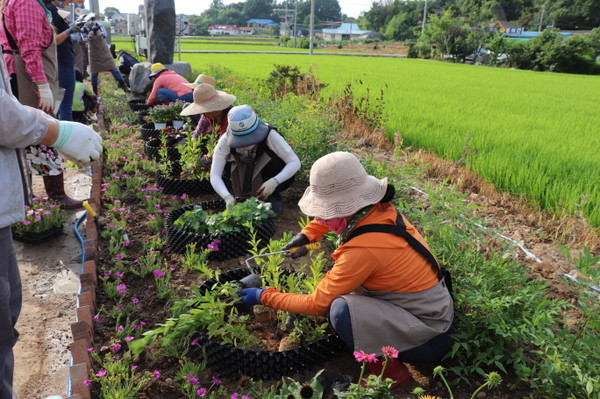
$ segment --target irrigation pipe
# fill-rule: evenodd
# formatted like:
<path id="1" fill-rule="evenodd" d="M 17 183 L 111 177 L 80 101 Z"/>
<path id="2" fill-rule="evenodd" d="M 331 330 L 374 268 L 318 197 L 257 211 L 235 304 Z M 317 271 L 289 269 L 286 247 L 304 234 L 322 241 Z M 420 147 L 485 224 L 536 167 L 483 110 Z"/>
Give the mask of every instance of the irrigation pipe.
<path id="1" fill-rule="evenodd" d="M 527 256 L 533 259 L 538 263 L 542 263 L 542 260 L 529 251 L 521 244 L 517 241 L 511 238 L 497 232 L 495 234 L 519 247 Z M 591 284 L 584 282 L 569 274 L 563 273 L 562 275 L 566 277 L 572 281 L 578 284 L 583 285 L 595 291 L 600 292 L 600 288 Z M 422 194 L 423 195 L 428 196 L 427 193 L 413 186 L 409 186 L 409 188 Z M 490 229 L 478 223 L 473 222 L 473 224 L 483 229 L 489 230 Z M 448 208 L 451 208 L 447 205 L 444 205 Z"/>
<path id="2" fill-rule="evenodd" d="M 95 213 L 93 211 L 87 202 L 88 201 L 84 201 L 84 205 L 85 209 L 81 215 L 75 223 L 73 230 L 75 236 L 79 242 L 81 247 L 81 262 L 79 274 L 83 274 L 84 269 L 83 265 L 86 260 L 85 248 L 83 239 L 79 231 L 79 228 L 82 222 L 86 218 L 88 211 L 91 211 L 91 215 Z M 71 376 L 68 372 L 67 391 L 67 397 L 72 396 L 72 385 Z M 78 295 L 82 293 L 81 281 L 79 279 L 79 286 L 77 291 Z M 70 358 L 69 365 L 73 367 L 73 358 L 71 354 Z M 88 175 L 92 176 L 92 170 L 90 166 L 88 169 Z M 76 308 L 80 307 L 79 306 L 79 297 L 77 297 Z M 88 199 L 91 195 L 91 186 L 88 197 Z M 77 311 L 76 313 L 76 322 L 77 320 Z"/>

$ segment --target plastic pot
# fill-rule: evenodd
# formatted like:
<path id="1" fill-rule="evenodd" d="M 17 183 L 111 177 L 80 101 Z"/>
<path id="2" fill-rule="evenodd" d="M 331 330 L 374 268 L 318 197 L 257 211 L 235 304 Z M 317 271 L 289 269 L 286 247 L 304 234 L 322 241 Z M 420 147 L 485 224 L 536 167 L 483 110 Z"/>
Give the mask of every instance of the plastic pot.
<path id="1" fill-rule="evenodd" d="M 43 243 L 62 234 L 63 232 L 63 224 L 54 226 L 47 230 L 40 232 L 24 232 L 19 234 L 12 230 L 12 235 L 14 240 L 34 245 Z"/>
<path id="2" fill-rule="evenodd" d="M 165 194 L 181 195 L 185 194 L 191 196 L 199 196 L 207 194 L 213 194 L 214 190 L 209 179 L 199 180 L 201 179 L 181 179 L 166 176 L 157 171 L 156 174 L 156 182 L 158 187 L 162 187 Z"/>

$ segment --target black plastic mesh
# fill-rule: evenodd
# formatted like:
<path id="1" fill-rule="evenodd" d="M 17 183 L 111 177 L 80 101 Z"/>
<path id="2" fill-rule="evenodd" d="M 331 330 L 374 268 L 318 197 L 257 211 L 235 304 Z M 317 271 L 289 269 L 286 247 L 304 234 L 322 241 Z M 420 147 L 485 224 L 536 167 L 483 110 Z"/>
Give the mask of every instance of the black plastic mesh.
<path id="1" fill-rule="evenodd" d="M 145 123 L 141 125 L 140 131 L 141 131 L 142 138 L 144 141 L 148 141 L 154 138 L 159 138 L 160 136 L 160 130 L 155 129 L 153 124 L 154 123 L 150 122 L 149 123 Z"/>
<path id="2" fill-rule="evenodd" d="M 227 344 L 222 344 L 215 342 L 199 331 L 195 337 L 198 343 L 190 354 L 206 361 L 207 366 L 211 368 L 223 378 L 238 379 L 242 374 L 257 380 L 276 380 L 286 376 L 291 376 L 296 373 L 302 373 L 322 364 L 328 360 L 340 355 L 342 351 L 347 350 L 346 346 L 337 334 L 331 334 L 319 340 L 295 349 L 284 351 L 249 350 L 237 348 Z M 237 281 L 249 274 L 249 269 L 243 268 L 224 272 L 219 277 L 220 282 Z M 211 289 L 216 283 L 216 279 L 209 279 L 199 287 L 201 293 Z"/>
<path id="3" fill-rule="evenodd" d="M 179 179 L 166 176 L 157 171 L 156 174 L 156 182 L 158 187 L 162 187 L 165 194 L 180 195 L 186 194 L 190 196 L 198 196 L 215 193 L 209 179 L 199 180 L 201 179 Z"/>
<path id="4" fill-rule="evenodd" d="M 248 255 L 251 248 L 248 242 L 250 239 L 249 230 L 242 226 L 242 231 L 227 233 L 215 236 L 205 235 L 199 235 L 173 226 L 174 221 L 186 211 L 193 209 L 193 204 L 175 210 L 169 213 L 167 220 L 167 237 L 169 246 L 175 253 L 184 253 L 188 244 L 196 243 L 196 250 L 203 250 L 216 239 L 220 239 L 219 251 L 213 252 L 209 255 L 209 260 L 218 261 L 222 261 Z M 273 236 L 275 232 L 275 225 L 273 219 L 267 219 L 255 225 L 255 230 L 261 245 L 265 246 Z M 210 201 L 197 204 L 205 210 L 225 210 L 225 202 L 221 199 Z"/>

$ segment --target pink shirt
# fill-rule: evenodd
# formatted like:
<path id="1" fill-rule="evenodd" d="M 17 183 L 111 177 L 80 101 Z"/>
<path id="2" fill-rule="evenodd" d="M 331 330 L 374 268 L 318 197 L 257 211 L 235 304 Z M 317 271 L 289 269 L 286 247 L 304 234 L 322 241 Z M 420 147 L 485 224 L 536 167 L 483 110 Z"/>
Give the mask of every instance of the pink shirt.
<path id="1" fill-rule="evenodd" d="M 11 34 L 16 43 L 19 48 L 20 54 L 25 63 L 26 71 L 34 83 L 47 82 L 41 55 L 44 50 L 51 44 L 54 36 L 54 32 L 41 5 L 35 0 L 10 0 L 8 4 L 3 11 L 6 28 Z M 8 45 L 8 41 L 5 37 L 4 28 L 0 30 L 1 41 L 6 50 L 14 50 Z"/>
<path id="2" fill-rule="evenodd" d="M 152 90 L 146 103 L 146 104 L 151 105 L 155 103 L 157 99 L 157 95 L 158 89 L 163 88 L 171 90 L 177 94 L 177 96 L 182 96 L 186 94 L 190 93 L 194 90 L 183 83 L 190 83 L 184 77 L 171 70 L 167 70 L 160 73 L 154 82 L 152 88 Z"/>

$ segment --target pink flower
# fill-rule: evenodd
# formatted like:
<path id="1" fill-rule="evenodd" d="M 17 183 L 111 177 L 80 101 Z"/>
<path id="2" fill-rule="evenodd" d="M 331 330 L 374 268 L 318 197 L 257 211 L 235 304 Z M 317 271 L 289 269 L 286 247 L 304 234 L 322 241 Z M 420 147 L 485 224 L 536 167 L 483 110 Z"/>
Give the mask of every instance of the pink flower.
<path id="1" fill-rule="evenodd" d="M 121 324 L 118 328 L 118 331 L 123 331 L 124 329 L 124 328 Z"/>
<path id="2" fill-rule="evenodd" d="M 95 316 L 91 319 L 95 322 L 99 322 L 100 321 L 100 317 L 99 316 Z"/>
<path id="3" fill-rule="evenodd" d="M 360 362 L 375 363 L 377 360 L 376 356 L 374 353 L 370 354 L 366 354 L 365 352 L 361 350 L 362 351 L 355 351 L 353 352 L 354 356 L 358 362 Z"/>
<path id="4" fill-rule="evenodd" d="M 122 345 L 118 343 L 117 343 L 113 345 L 112 345 L 111 349 L 116 352 L 120 350 L 122 347 Z"/>
<path id="5" fill-rule="evenodd" d="M 185 376 L 190 382 L 193 385 L 199 387 L 200 385 L 200 384 L 197 378 L 192 375 L 193 374 L 189 374 Z"/>
<path id="6" fill-rule="evenodd" d="M 160 371 L 156 370 L 154 370 L 153 373 L 155 379 L 159 379 L 161 375 Z"/>
<path id="7" fill-rule="evenodd" d="M 139 299 L 137 298 L 133 298 L 132 301 L 132 303 L 136 304 L 139 303 Z"/>
<path id="8" fill-rule="evenodd" d="M 139 367 L 136 365 L 132 365 L 131 368 L 133 370 L 135 370 Z"/>
<path id="9" fill-rule="evenodd" d="M 106 375 L 107 374 L 107 370 L 103 370 L 105 369 L 101 370 L 97 373 L 96 374 L 97 377 L 102 377 Z"/>
<path id="10" fill-rule="evenodd" d="M 198 340 L 199 339 L 195 338 L 192 340 L 190 345 L 193 346 L 198 344 Z"/>
<path id="11" fill-rule="evenodd" d="M 397 351 L 394 347 L 388 346 L 384 346 L 386 347 L 382 347 L 382 351 L 384 356 L 391 358 L 398 358 L 398 349 Z"/>
<path id="12" fill-rule="evenodd" d="M 128 342 L 130 342 L 134 340 L 134 337 L 128 336 L 129 337 L 125 337 L 124 340 Z"/>
<path id="13" fill-rule="evenodd" d="M 204 397 L 206 393 L 207 392 L 205 388 L 201 388 L 197 390 L 197 395 L 201 397 Z"/>
<path id="14" fill-rule="evenodd" d="M 153 271 L 154 276 L 158 277 L 162 277 L 166 274 L 164 272 L 158 269 L 157 269 Z"/>
<path id="15" fill-rule="evenodd" d="M 89 386 L 93 383 L 89 380 L 87 379 L 83 381 L 83 383 L 85 386 Z"/>
<path id="16" fill-rule="evenodd" d="M 89 353 L 94 352 L 94 348 L 90 347 L 91 348 L 87 348 L 87 352 Z"/>
<path id="17" fill-rule="evenodd" d="M 221 385 L 222 383 L 222 381 L 216 377 L 214 375 L 211 379 L 212 382 L 217 385 Z"/>
<path id="18" fill-rule="evenodd" d="M 119 253 L 119 255 L 118 253 L 115 257 L 119 260 L 120 260 L 124 259 L 124 255 L 123 255 Z"/>

